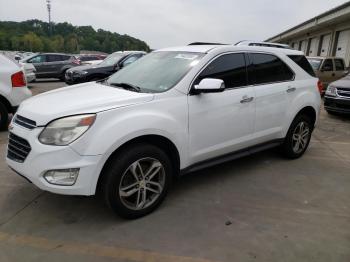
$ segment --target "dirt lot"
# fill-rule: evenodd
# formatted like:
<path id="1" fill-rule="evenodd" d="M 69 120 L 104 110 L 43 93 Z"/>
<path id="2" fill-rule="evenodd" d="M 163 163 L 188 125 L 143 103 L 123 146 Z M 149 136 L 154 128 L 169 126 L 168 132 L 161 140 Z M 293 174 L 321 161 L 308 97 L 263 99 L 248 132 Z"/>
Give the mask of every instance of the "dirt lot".
<path id="1" fill-rule="evenodd" d="M 0 163 L 0 261 L 36 261 L 137 261 L 178 262 L 286 261 L 349 262 L 350 255 L 350 118 L 330 116 L 323 111 L 319 125 L 314 133 L 310 147 L 303 158 L 293 161 L 285 160 L 272 150 L 182 177 L 174 186 L 167 199 L 159 210 L 147 217 L 133 221 L 126 221 L 114 216 L 97 197 L 78 197 L 62 196 L 40 191 L 10 170 L 3 159 Z M 52 81 L 36 83 L 32 86 L 32 92 L 36 94 L 63 86 L 61 82 Z M 7 132 L 1 132 L 0 137 L 0 158 L 5 159 Z"/>

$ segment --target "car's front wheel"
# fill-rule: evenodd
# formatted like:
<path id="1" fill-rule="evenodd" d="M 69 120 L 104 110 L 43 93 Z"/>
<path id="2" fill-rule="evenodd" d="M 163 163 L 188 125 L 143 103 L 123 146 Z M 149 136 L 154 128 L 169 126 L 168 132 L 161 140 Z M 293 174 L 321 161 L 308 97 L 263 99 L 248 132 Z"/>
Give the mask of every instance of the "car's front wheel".
<path id="1" fill-rule="evenodd" d="M 164 151 L 155 146 L 147 144 L 140 144 L 126 148 L 113 157 L 103 175 L 102 188 L 105 200 L 108 205 L 114 212 L 123 217 L 129 219 L 135 219 L 146 215 L 155 210 L 161 203 L 164 199 L 166 195 L 173 176 L 173 171 L 171 161 Z"/>
<path id="2" fill-rule="evenodd" d="M 313 123 L 311 119 L 307 115 L 301 114 L 296 117 L 292 123 L 289 129 L 286 137 L 282 147 L 283 152 L 286 157 L 293 159 L 301 157 L 305 152 L 310 142 L 313 129 Z"/>

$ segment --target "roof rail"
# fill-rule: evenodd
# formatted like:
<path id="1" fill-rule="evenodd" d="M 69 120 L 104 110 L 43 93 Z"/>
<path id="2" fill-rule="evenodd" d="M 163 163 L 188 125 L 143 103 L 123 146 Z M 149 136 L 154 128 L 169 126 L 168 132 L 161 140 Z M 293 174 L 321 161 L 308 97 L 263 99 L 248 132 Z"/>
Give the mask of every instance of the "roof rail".
<path id="1" fill-rule="evenodd" d="M 290 45 L 275 43 L 269 42 L 265 42 L 253 41 L 243 40 L 245 41 L 241 41 L 235 44 L 237 46 L 255 46 L 270 47 L 275 48 L 290 49 L 294 49 L 289 46 Z"/>
<path id="2" fill-rule="evenodd" d="M 226 45 L 228 44 L 218 43 L 203 42 L 195 42 L 188 44 L 188 46 L 199 45 Z"/>

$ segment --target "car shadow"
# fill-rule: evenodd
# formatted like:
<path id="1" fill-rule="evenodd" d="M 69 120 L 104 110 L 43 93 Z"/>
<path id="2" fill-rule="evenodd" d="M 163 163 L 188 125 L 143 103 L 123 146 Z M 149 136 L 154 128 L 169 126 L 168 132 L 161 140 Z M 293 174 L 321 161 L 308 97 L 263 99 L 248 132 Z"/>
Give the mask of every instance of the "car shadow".
<path id="1" fill-rule="evenodd" d="M 58 228 L 75 225 L 82 227 L 94 228 L 94 230 L 103 230 L 118 224 L 131 223 L 134 222 L 119 217 L 110 210 L 105 204 L 101 195 L 87 197 L 79 196 L 67 196 L 59 195 L 47 192 L 43 192 L 36 200 L 31 202 L 24 211 L 26 220 L 30 220 L 31 226 L 40 228 L 45 227 L 58 227 Z M 215 166 L 184 175 L 176 179 L 164 204 L 160 206 L 158 210 L 149 216 L 162 216 L 167 209 L 167 205 L 173 206 L 173 204 L 183 200 L 184 196 L 192 194 L 193 190 L 214 187 L 219 183 L 228 183 L 233 184 L 243 178 L 245 179 L 250 175 L 255 173 L 243 171 L 256 168 L 258 164 L 262 164 L 266 161 L 281 160 L 274 149 L 263 152 Z M 15 219 L 12 223 L 18 223 Z M 19 216 L 19 220 L 24 219 Z M 251 166 L 254 161 L 255 165 Z M 11 196 L 16 198 L 16 195 Z"/>

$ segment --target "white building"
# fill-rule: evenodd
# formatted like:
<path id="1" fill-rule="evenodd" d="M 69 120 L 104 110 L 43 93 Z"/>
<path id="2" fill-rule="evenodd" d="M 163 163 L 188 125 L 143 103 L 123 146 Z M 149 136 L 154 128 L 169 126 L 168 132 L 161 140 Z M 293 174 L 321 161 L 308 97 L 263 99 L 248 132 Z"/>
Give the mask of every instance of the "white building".
<path id="1" fill-rule="evenodd" d="M 350 1 L 341 5 L 292 28 L 266 40 L 267 41 L 287 44 L 296 49 L 304 51 L 307 56 L 335 56 L 344 58 L 348 67 L 350 64 Z"/>

